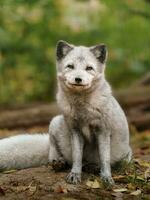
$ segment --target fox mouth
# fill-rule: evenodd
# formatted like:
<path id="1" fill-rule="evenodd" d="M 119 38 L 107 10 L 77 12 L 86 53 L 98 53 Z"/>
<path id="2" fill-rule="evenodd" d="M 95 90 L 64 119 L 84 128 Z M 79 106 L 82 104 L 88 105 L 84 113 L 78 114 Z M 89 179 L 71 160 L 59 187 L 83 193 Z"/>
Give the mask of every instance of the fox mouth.
<path id="1" fill-rule="evenodd" d="M 70 84 L 69 82 L 70 85 L 75 86 L 80 86 L 78 87 L 83 86 L 81 87 L 86 86 L 88 85 L 78 84 Z"/>
<path id="2" fill-rule="evenodd" d="M 69 83 L 70 82 L 66 83 L 67 87 L 71 89 L 77 89 L 78 90 L 79 89 L 80 90 L 89 88 L 89 84 L 83 84 Z"/>

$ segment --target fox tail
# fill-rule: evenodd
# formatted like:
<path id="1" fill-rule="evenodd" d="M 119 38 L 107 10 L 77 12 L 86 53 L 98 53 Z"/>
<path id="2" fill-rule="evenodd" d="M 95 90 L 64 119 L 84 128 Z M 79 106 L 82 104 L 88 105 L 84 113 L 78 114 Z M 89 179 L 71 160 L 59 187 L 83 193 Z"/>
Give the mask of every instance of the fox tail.
<path id="1" fill-rule="evenodd" d="M 11 136 L 13 137 L 5 138 L 0 140 L 0 170 L 19 169 L 20 169 L 39 166 L 43 164 L 47 164 L 48 163 L 49 145 L 49 135 L 47 134 L 36 134 L 32 135 L 26 134 L 25 135 Z"/>

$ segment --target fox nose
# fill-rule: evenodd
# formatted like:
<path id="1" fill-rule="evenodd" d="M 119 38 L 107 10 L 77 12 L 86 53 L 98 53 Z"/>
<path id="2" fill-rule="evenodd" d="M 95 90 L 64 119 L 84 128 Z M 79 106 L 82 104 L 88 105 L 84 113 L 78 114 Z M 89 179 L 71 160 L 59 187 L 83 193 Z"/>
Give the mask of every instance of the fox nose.
<path id="1" fill-rule="evenodd" d="M 75 80 L 76 83 L 78 84 L 82 82 L 82 79 L 78 77 L 76 77 Z"/>

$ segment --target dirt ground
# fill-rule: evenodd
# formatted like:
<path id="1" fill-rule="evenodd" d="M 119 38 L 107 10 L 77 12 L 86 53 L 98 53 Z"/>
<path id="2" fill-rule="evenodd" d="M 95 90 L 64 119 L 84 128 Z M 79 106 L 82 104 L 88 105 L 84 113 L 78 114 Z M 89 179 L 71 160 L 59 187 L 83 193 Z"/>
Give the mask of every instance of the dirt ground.
<path id="1" fill-rule="evenodd" d="M 134 154 L 134 158 L 133 163 L 127 166 L 121 167 L 119 171 L 113 171 L 113 177 L 115 181 L 115 186 L 111 187 L 102 184 L 98 176 L 91 173 L 83 172 L 82 183 L 78 185 L 73 185 L 65 183 L 65 178 L 68 172 L 69 171 L 57 172 L 54 171 L 51 166 L 44 166 L 37 168 L 33 168 L 21 170 L 13 170 L 2 172 L 0 174 L 0 200 L 49 200 L 54 199 L 69 200 L 81 199 L 86 200 L 109 200 L 113 199 L 117 200 L 128 199 L 143 199 L 145 200 L 150 199 L 150 146 L 149 148 L 150 140 L 150 131 L 146 131 L 139 133 L 132 127 L 131 141 L 131 145 L 133 149 Z M 29 129 L 15 130 L 0 130 L 0 138 L 24 132 L 46 132 L 47 126 L 41 127 L 33 127 Z"/>

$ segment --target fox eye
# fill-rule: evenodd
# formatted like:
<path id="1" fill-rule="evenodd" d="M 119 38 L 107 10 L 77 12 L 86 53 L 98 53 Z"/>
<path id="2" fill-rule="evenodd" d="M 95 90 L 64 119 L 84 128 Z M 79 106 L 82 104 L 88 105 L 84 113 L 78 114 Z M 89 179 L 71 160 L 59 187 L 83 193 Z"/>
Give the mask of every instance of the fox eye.
<path id="1" fill-rule="evenodd" d="M 66 68 L 73 69 L 74 69 L 74 65 L 70 64 L 69 63 L 66 67 Z"/>
<path id="2" fill-rule="evenodd" d="M 93 67 L 92 66 L 88 66 L 87 65 L 86 70 L 89 71 L 93 70 Z"/>

